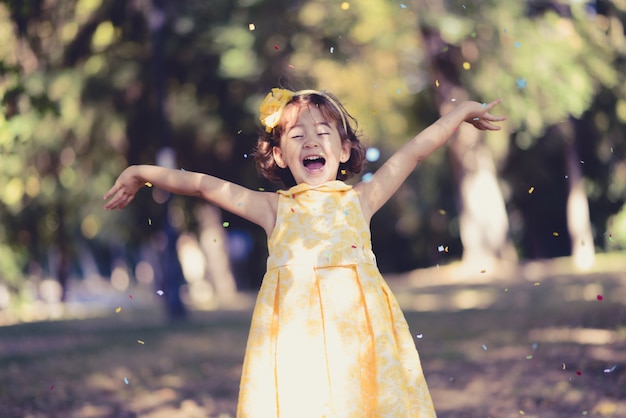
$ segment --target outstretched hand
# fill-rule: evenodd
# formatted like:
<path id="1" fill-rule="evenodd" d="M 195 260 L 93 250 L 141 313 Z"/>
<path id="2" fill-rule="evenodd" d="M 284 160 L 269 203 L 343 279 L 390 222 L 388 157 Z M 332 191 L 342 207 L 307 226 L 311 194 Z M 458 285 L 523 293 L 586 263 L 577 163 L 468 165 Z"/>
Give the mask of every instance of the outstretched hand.
<path id="1" fill-rule="evenodd" d="M 468 108 L 468 113 L 465 121 L 471 124 L 479 130 L 500 130 L 501 126 L 493 125 L 492 122 L 500 122 L 506 120 L 506 117 L 493 115 L 489 111 L 502 102 L 503 100 L 499 99 L 489 103 L 483 104 L 476 102 L 467 102 Z"/>
<path id="2" fill-rule="evenodd" d="M 104 205 L 104 209 L 110 210 L 117 209 L 123 209 L 131 202 L 138 191 L 145 183 L 133 173 L 133 167 L 129 167 L 122 172 L 111 189 L 103 195 L 103 200 L 111 199 Z"/>

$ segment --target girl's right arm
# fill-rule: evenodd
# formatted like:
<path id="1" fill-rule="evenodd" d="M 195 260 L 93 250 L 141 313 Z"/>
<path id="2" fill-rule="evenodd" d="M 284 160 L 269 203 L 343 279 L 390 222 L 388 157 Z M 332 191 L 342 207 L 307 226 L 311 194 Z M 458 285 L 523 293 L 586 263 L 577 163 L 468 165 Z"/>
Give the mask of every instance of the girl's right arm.
<path id="1" fill-rule="evenodd" d="M 143 165 L 129 167 L 123 171 L 111 189 L 103 196 L 104 200 L 111 198 L 103 207 L 108 210 L 124 208 L 131 202 L 139 189 L 148 183 L 172 193 L 199 197 L 220 207 L 225 210 L 261 226 L 270 236 L 275 223 L 278 198 L 277 193 L 257 192 L 213 176 L 200 173 L 170 169 L 157 166 Z"/>

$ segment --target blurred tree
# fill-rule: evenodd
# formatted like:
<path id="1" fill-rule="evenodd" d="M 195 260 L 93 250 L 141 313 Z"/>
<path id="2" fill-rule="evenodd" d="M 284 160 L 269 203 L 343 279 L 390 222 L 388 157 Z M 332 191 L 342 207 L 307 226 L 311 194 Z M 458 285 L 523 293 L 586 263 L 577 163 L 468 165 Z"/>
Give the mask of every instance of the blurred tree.
<path id="1" fill-rule="evenodd" d="M 2 239 L 4 250 L 29 256 L 16 259 L 21 261 L 20 270 L 29 265 L 36 271 L 39 263 L 47 274 L 57 277 L 65 293 L 71 258 L 82 250 L 84 242 L 96 237 L 104 221 L 99 215 L 99 191 L 110 179 L 111 167 L 115 165 L 116 159 L 110 148 L 100 146 L 112 130 L 102 130 L 103 126 L 120 126 L 120 118 L 108 111 L 108 102 L 85 107 L 82 96 L 86 81 L 90 74 L 91 67 L 68 68 L 64 62 L 64 55 L 79 29 L 88 24 L 94 2 L 81 1 L 82 8 L 75 10 L 70 4 L 55 8 L 38 1 L 17 2 L 11 1 L 0 4 L 0 24 L 3 39 L 0 55 L 2 105 L 4 110 L 0 116 L 0 146 L 3 156 L 0 168 L 0 182 L 7 185 L 0 197 L 0 215 L 3 221 Z M 3 269 L 3 277 L 9 270 L 13 291 L 19 290 L 23 275 L 15 276 L 15 268 Z M 96 39 L 107 43 L 107 32 Z"/>
<path id="2" fill-rule="evenodd" d="M 515 131 L 518 143 L 522 138 L 532 142 L 544 134 L 549 127 L 572 117 L 579 118 L 590 107 L 595 93 L 603 86 L 616 87 L 617 75 L 612 65 L 614 58 L 613 52 L 600 40 L 607 40 L 601 26 L 590 17 L 589 8 L 583 3 L 565 5 L 558 2 L 508 2 L 467 4 L 460 2 L 420 1 L 420 23 L 427 40 L 435 34 L 435 41 L 442 41 L 429 50 L 433 55 L 434 75 L 467 89 L 470 97 L 484 97 L 489 101 L 494 93 L 505 98 L 501 111 L 509 116 L 509 129 Z M 579 165 L 571 163 L 578 160 L 572 130 L 560 129 L 560 135 L 568 146 L 563 148 L 569 177 L 569 194 L 567 208 L 568 229 L 572 245 L 571 252 L 579 266 L 588 267 L 593 260 L 593 248 L 587 200 Z M 457 161 L 480 161 L 475 158 L 468 158 L 468 154 L 482 153 L 480 143 L 470 139 L 470 147 L 459 148 L 460 141 L 452 143 L 451 150 Z M 463 208 L 472 196 L 485 196 L 484 189 L 471 188 L 463 190 L 464 179 L 460 182 Z M 481 206 L 473 213 L 488 214 L 495 203 L 494 199 L 478 199 Z M 491 141 L 489 145 L 500 164 L 507 152 L 506 148 Z M 458 98 L 459 92 L 449 95 L 441 95 L 442 99 Z M 492 225 L 493 221 L 486 217 L 477 224 Z M 492 173 L 491 184 L 496 184 L 493 170 L 487 170 Z M 500 221 L 498 229 L 502 231 L 505 225 Z M 497 207 L 504 206 L 499 197 Z"/>

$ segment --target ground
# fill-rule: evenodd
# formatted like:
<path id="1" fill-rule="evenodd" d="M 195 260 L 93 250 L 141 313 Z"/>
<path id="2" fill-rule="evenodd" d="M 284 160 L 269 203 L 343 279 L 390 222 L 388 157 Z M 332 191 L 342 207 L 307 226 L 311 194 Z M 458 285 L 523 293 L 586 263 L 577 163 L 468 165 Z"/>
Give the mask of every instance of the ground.
<path id="1" fill-rule="evenodd" d="M 389 279 L 404 309 L 418 348 L 428 383 L 440 418 L 465 417 L 626 417 L 626 274 L 622 271 L 579 274 L 556 272 L 543 265 L 538 269 L 519 270 L 506 280 L 497 277 L 450 280 L 450 272 L 432 270 Z M 0 327 L 0 417 L 151 417 L 234 417 L 241 366 L 251 313 L 249 308 L 192 312 L 188 321 L 167 324 L 158 309 L 147 304 L 133 310 L 132 304 L 142 297 L 139 292 L 132 301 L 127 294 L 120 294 L 121 311 L 95 318 L 32 322 Z"/>

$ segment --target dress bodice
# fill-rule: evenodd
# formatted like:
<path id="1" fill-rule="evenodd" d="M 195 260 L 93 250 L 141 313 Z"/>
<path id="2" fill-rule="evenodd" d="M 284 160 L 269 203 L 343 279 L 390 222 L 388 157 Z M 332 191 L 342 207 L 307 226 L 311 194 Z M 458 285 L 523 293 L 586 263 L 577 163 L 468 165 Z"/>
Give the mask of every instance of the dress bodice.
<path id="1" fill-rule="evenodd" d="M 285 191 L 279 191 L 276 225 L 268 241 L 269 252 L 268 269 L 289 265 L 307 265 L 318 267 L 349 265 L 362 263 L 375 264 L 375 258 L 371 248 L 371 237 L 368 225 L 363 215 L 358 195 L 352 187 L 341 181 L 335 180 L 314 187 L 304 183 L 295 186 Z"/>

